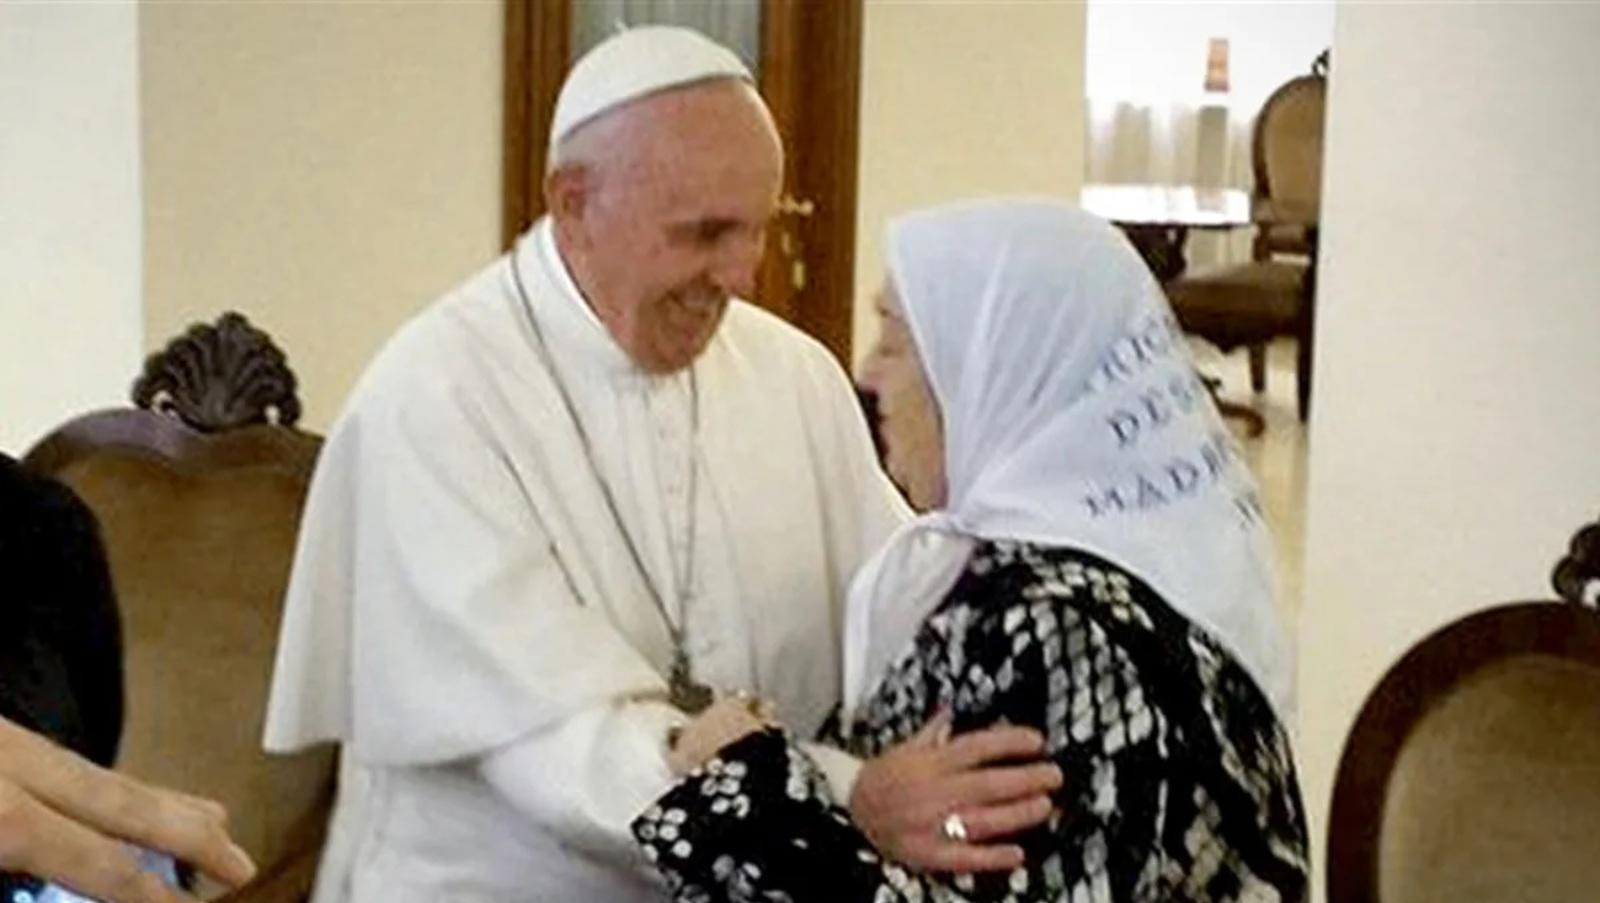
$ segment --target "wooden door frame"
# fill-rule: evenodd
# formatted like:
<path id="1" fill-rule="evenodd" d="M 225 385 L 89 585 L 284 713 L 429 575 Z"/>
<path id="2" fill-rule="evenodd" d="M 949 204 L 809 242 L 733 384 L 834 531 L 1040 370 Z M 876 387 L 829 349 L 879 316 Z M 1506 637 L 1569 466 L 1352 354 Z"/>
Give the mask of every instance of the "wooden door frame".
<path id="1" fill-rule="evenodd" d="M 784 134 L 788 155 L 785 188 L 789 194 L 815 202 L 815 215 L 786 223 L 804 248 L 826 249 L 806 257 L 806 283 L 802 292 L 768 291 L 761 302 L 824 343 L 847 368 L 850 364 L 853 311 L 863 0 L 762 0 L 761 90 L 781 128 L 802 121 L 807 127 L 802 135 Z M 567 70 L 571 44 L 571 0 L 506 0 L 504 160 L 502 242 L 506 248 L 544 211 L 542 177 L 555 98 Z M 788 264 L 771 252 L 763 266 L 762 283 L 769 287 L 787 285 Z"/>
<path id="2" fill-rule="evenodd" d="M 506 15 L 504 78 L 505 88 L 503 166 L 502 246 L 507 249 L 544 212 L 542 175 L 545 169 L 547 142 L 552 122 L 554 99 L 567 72 L 571 41 L 570 3 L 565 0 L 505 0 Z"/>

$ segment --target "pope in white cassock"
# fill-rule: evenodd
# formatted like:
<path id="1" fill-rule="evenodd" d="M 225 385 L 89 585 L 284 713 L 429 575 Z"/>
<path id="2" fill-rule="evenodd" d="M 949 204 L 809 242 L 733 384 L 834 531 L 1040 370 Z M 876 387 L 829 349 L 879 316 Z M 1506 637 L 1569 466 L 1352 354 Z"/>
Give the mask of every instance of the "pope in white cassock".
<path id="1" fill-rule="evenodd" d="M 850 575 L 905 516 L 901 502 L 879 470 L 849 380 L 822 346 L 746 302 L 781 182 L 782 154 L 771 119 L 735 55 L 692 31 L 644 27 L 613 37 L 576 64 L 557 101 L 546 190 L 550 211 L 508 253 L 406 324 L 369 367 L 325 443 L 301 527 L 266 726 L 266 747 L 283 752 L 326 741 L 343 744 L 341 788 L 314 900 L 318 903 L 662 900 L 663 890 L 626 832 L 629 821 L 672 785 L 665 738 L 714 692 L 747 691 L 771 701 L 794 733 L 810 737 L 839 698 L 841 610 Z M 928 797 L 927 786 L 888 777 L 867 793 L 869 765 L 815 744 L 806 748 L 872 835 L 873 803 L 892 816 L 895 789 Z"/>

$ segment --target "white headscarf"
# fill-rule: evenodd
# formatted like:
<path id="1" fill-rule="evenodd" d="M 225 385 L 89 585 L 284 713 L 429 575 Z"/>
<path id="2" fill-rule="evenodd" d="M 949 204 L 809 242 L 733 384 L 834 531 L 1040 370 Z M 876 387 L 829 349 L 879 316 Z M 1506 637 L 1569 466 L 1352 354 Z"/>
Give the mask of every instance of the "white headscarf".
<path id="1" fill-rule="evenodd" d="M 1242 662 L 1286 721 L 1292 716 L 1293 660 L 1278 620 L 1270 546 L 1252 479 L 1199 377 L 1165 298 L 1137 253 L 1114 227 L 1078 209 L 1050 202 L 992 201 L 935 208 L 895 220 L 888 229 L 889 272 L 943 419 L 947 505 L 901 529 L 855 579 L 849 603 L 845 669 L 845 709 L 862 705 L 964 568 L 976 539 L 1011 539 L 1084 549 L 1110 560 L 1146 581 L 1173 607 L 1216 637 Z"/>

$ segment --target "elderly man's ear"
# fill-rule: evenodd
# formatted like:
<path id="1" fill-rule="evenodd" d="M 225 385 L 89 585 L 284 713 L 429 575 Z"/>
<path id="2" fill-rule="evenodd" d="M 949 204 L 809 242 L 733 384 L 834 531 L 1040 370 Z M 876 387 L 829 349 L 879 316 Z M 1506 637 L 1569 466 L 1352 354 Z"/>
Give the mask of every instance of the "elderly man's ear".
<path id="1" fill-rule="evenodd" d="M 571 164 L 559 167 L 546 175 L 544 186 L 545 201 L 549 212 L 556 219 L 575 222 L 582 217 L 591 190 L 592 174 L 590 167 L 582 164 Z"/>

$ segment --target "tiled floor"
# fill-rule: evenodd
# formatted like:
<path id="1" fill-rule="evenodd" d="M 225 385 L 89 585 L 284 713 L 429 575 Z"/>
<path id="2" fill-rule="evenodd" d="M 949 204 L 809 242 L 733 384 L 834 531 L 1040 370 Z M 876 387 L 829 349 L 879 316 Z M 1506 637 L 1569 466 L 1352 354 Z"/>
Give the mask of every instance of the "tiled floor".
<path id="1" fill-rule="evenodd" d="M 1281 597 L 1287 617 L 1292 621 L 1298 610 L 1302 587 L 1306 485 L 1308 466 L 1308 446 L 1306 430 L 1296 414 L 1295 343 L 1286 340 L 1275 344 L 1268 353 L 1267 391 L 1261 396 L 1251 395 L 1246 354 L 1242 350 L 1225 357 L 1206 347 L 1196 347 L 1195 354 L 1203 371 L 1224 378 L 1223 397 L 1252 405 L 1266 417 L 1266 430 L 1256 439 L 1246 438 L 1240 421 L 1231 421 L 1259 482 L 1265 508 L 1278 551 Z"/>

